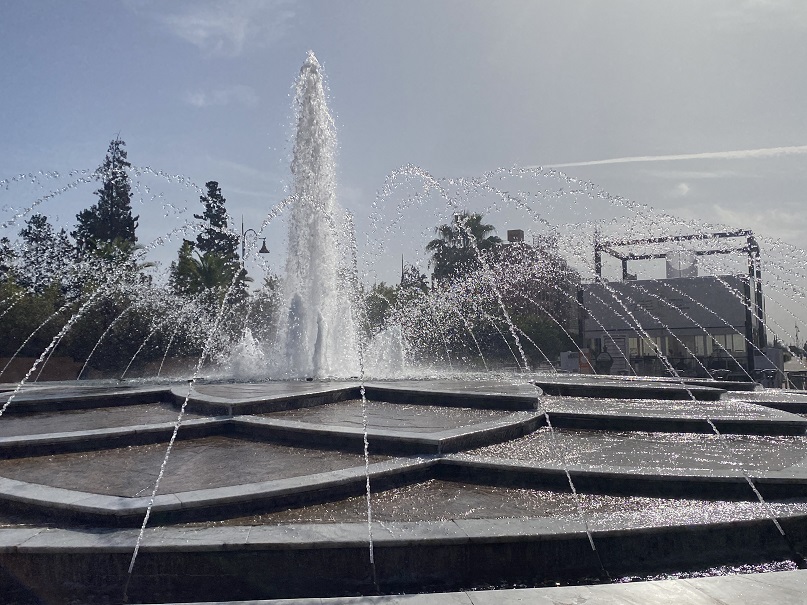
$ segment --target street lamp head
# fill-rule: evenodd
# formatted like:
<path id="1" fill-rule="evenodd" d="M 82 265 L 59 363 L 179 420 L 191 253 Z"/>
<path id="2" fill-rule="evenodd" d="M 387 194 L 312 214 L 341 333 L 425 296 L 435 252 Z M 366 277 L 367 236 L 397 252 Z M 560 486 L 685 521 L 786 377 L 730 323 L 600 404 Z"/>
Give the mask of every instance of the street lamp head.
<path id="1" fill-rule="evenodd" d="M 263 238 L 263 242 L 261 247 L 259 251 L 258 250 L 259 254 L 267 254 L 270 252 L 269 251 L 266 245 L 266 238 Z"/>

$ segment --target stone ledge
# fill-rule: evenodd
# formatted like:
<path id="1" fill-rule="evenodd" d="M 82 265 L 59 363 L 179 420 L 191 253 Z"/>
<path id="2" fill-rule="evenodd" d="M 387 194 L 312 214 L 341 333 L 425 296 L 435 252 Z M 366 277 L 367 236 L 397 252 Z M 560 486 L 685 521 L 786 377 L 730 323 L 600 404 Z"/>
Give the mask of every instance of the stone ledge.
<path id="1" fill-rule="evenodd" d="M 227 526 L 200 528 L 155 527 L 146 529 L 141 546 L 142 552 L 171 552 L 241 550 L 276 550 L 365 548 L 369 546 L 368 523 L 305 523 L 259 526 Z M 452 519 L 440 521 L 372 523 L 373 543 L 378 548 L 406 547 L 415 544 L 439 544 L 452 545 L 478 543 L 487 544 L 565 540 L 587 540 L 586 528 L 581 521 L 573 519 L 528 518 L 524 519 Z M 131 552 L 139 533 L 139 529 L 60 529 L 37 527 L 0 528 L 0 552 L 61 553 L 90 551 L 105 552 Z M 768 518 L 720 522 L 692 523 L 671 521 L 661 525 L 632 526 L 618 529 L 592 530 L 591 535 L 595 542 L 641 535 L 650 536 L 671 533 L 686 534 L 704 531 L 722 531 L 734 533 L 751 528 L 773 526 Z M 800 525 L 804 534 L 807 514 L 780 517 L 790 526 Z"/>
<path id="2" fill-rule="evenodd" d="M 363 492 L 366 479 L 363 465 L 332 471 L 284 479 L 158 495 L 155 499 L 151 514 L 157 520 L 177 519 L 198 513 L 215 511 L 232 516 L 268 507 L 295 505 Z M 462 454 L 450 454 L 441 457 L 397 458 L 370 465 L 370 479 L 375 489 L 432 478 L 466 480 L 476 483 L 537 488 L 569 489 L 564 467 L 558 464 L 527 464 L 510 460 L 485 460 Z M 647 469 L 631 467 L 567 465 L 568 470 L 580 492 L 626 495 L 713 497 L 753 500 L 754 496 L 740 470 L 716 471 L 691 469 L 684 473 L 679 469 Z M 145 513 L 150 497 L 127 497 L 100 495 L 30 483 L 0 477 L 0 499 L 13 504 L 35 507 L 42 511 L 79 518 L 93 518 L 97 522 L 137 524 Z M 807 468 L 781 472 L 770 472 L 751 476 L 757 487 L 767 497 L 802 495 L 807 494 Z"/>
<path id="3" fill-rule="evenodd" d="M 155 497 L 151 515 L 156 520 L 183 516 L 187 513 L 231 508 L 237 514 L 242 508 L 248 510 L 265 504 L 274 505 L 304 502 L 363 491 L 366 480 L 364 465 L 333 471 L 262 482 L 159 495 Z M 91 518 L 101 523 L 139 524 L 148 508 L 151 497 L 138 497 L 132 498 L 95 494 L 31 483 L 0 477 L 0 499 L 14 504 L 35 507 L 41 511 L 79 518 Z M 394 459 L 369 465 L 370 480 L 382 486 L 402 475 L 422 474 L 429 471 L 437 460 L 427 457 L 412 459 Z"/>
<path id="4" fill-rule="evenodd" d="M 113 448 L 121 446 L 121 441 L 125 441 L 124 446 L 141 445 L 167 441 L 174 429 L 175 422 L 163 422 L 145 425 L 137 425 L 55 433 L 50 433 L 22 436 L 0 437 L 0 453 L 8 457 L 19 457 Z M 201 418 L 182 421 L 179 439 L 188 439 L 223 433 L 229 419 Z"/>
<path id="5" fill-rule="evenodd" d="M 12 415 L 40 411 L 59 411 L 83 409 L 97 407 L 113 407 L 149 403 L 147 397 L 157 401 L 170 401 L 170 387 L 138 387 L 122 388 L 83 385 L 79 383 L 66 388 L 57 386 L 25 387 L 16 395 L 4 414 Z M 10 389 L 2 394 L 2 399 L 8 399 L 15 389 Z"/>

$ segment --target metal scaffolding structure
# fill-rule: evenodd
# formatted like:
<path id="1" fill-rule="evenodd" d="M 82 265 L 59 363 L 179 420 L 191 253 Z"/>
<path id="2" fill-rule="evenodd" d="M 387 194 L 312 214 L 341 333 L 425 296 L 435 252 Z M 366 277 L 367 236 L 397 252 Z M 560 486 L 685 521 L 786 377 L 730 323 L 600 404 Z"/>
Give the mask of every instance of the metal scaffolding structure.
<path id="1" fill-rule="evenodd" d="M 745 244 L 739 247 L 711 248 L 687 251 L 696 256 L 739 253 L 747 255 L 747 275 L 744 281 L 744 301 L 746 308 L 746 340 L 751 346 L 747 347 L 748 371 L 754 370 L 754 349 L 761 351 L 767 344 L 764 316 L 764 303 L 761 273 L 761 257 L 760 248 L 751 230 L 737 230 L 702 234 L 676 235 L 650 238 L 623 240 L 595 240 L 594 249 L 594 267 L 598 279 L 602 280 L 602 268 L 603 252 L 621 261 L 623 282 L 632 278 L 629 272 L 629 261 L 636 261 L 667 258 L 669 252 L 647 253 L 637 253 L 630 250 L 638 247 L 692 241 L 705 241 L 736 238 L 745 238 Z"/>

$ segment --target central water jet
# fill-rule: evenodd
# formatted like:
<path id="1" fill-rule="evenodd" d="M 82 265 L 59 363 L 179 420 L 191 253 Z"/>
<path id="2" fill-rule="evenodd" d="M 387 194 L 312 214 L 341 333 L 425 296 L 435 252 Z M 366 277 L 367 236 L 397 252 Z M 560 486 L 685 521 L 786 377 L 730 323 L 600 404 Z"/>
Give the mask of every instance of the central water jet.
<path id="1" fill-rule="evenodd" d="M 357 374 L 358 359 L 349 274 L 353 271 L 346 261 L 347 255 L 343 241 L 350 238 L 350 227 L 343 211 L 336 203 L 335 153 L 336 141 L 334 122 L 327 106 L 322 70 L 313 52 L 309 52 L 296 83 L 295 103 L 296 133 L 291 169 L 293 176 L 293 200 L 288 227 L 288 251 L 282 301 L 287 312 L 279 314 L 278 335 L 280 370 L 283 375 L 293 377 L 343 377 Z"/>

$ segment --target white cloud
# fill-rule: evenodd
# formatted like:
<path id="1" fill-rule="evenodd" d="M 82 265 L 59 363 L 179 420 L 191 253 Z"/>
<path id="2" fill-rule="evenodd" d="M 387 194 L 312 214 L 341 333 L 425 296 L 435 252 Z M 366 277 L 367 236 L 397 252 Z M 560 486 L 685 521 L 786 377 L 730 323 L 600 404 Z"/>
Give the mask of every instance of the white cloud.
<path id="1" fill-rule="evenodd" d="M 794 212 L 784 208 L 772 208 L 767 206 L 763 208 L 756 206 L 752 209 L 736 208 L 727 208 L 715 203 L 714 210 L 716 221 L 737 228 L 751 229 L 757 233 L 788 241 L 798 241 L 803 235 L 807 226 L 807 220 L 802 212 Z"/>
<path id="2" fill-rule="evenodd" d="M 732 160 L 741 159 L 753 159 L 768 158 L 800 154 L 807 154 L 807 145 L 792 146 L 713 152 L 667 155 L 643 156 L 633 156 L 576 162 L 543 165 L 547 168 L 558 168 L 627 163 L 646 162 L 659 162 L 689 160 L 718 159 Z"/>
<path id="3" fill-rule="evenodd" d="M 263 47 L 283 37 L 294 14 L 290 8 L 291 0 L 200 0 L 189 2 L 159 3 L 129 0 L 128 5 L 132 11 L 149 16 L 175 35 L 212 55 L 227 56 L 238 56 L 250 47 Z"/>
<path id="4" fill-rule="evenodd" d="M 687 183 L 681 182 L 674 189 L 672 195 L 675 197 L 684 197 L 689 193 L 690 189 L 689 185 Z"/>
<path id="5" fill-rule="evenodd" d="M 222 106 L 234 103 L 252 107 L 257 105 L 259 100 L 257 93 L 251 87 L 244 85 L 237 85 L 226 88 L 218 89 L 211 91 L 199 91 L 186 93 L 186 101 L 190 104 L 196 107 L 202 108 L 210 106 Z"/>

